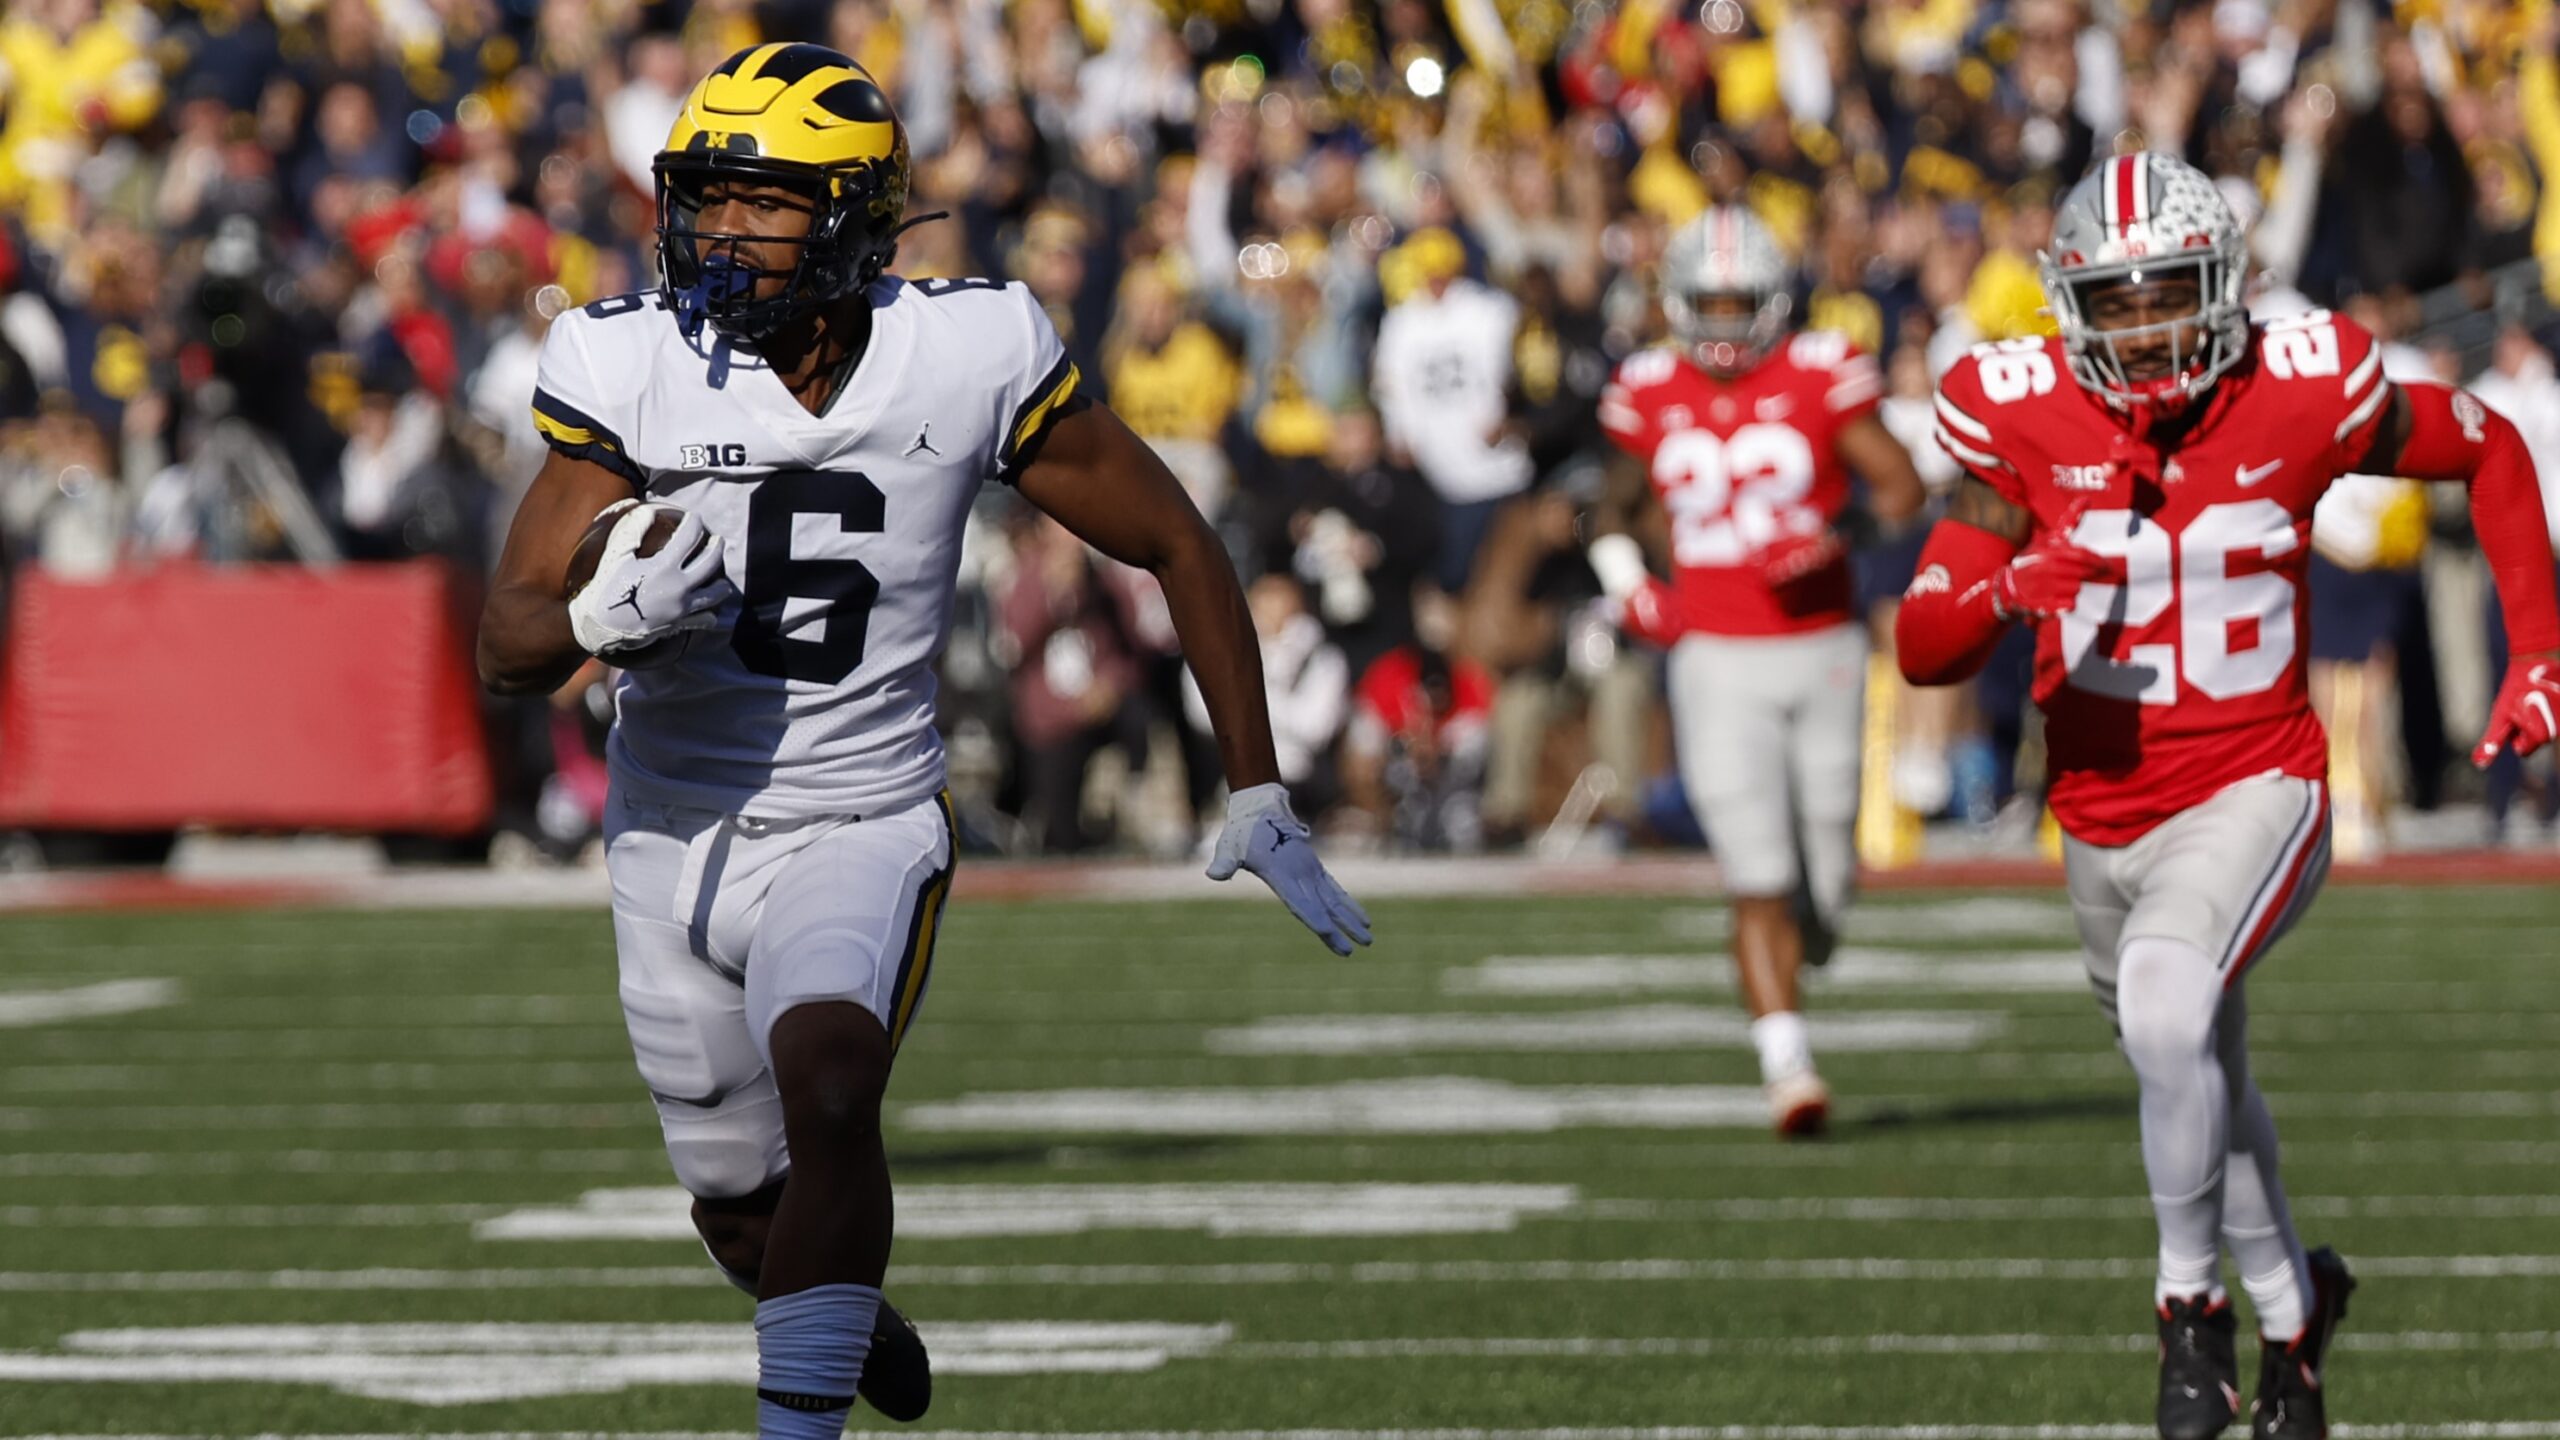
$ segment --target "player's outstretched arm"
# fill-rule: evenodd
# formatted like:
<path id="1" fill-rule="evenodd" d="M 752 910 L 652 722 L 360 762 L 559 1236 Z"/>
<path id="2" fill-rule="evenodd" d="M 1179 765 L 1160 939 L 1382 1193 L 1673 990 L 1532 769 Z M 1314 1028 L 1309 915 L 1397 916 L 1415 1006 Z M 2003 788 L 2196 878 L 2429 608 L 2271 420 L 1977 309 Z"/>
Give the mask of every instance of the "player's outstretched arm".
<path id="1" fill-rule="evenodd" d="M 562 685 L 589 656 L 577 640 L 561 588 L 572 555 L 589 523 L 607 506 L 631 496 L 631 484 L 605 467 L 552 452 L 517 509 L 485 603 L 476 648 L 478 673 L 485 687 L 500 694 L 547 693 Z"/>
<path id="2" fill-rule="evenodd" d="M 2560 593 L 2556 593 L 2553 549 L 2532 455 L 2511 423 L 2468 394 L 2430 382 L 2399 383 L 2356 470 L 2366 473 L 2468 482 L 2475 530 L 2495 581 L 2510 642 L 2510 663 L 2485 733 L 2472 758 L 2483 767 L 2507 748 L 2526 755 L 2560 735 Z"/>
<path id="3" fill-rule="evenodd" d="M 1162 586 L 1186 661 L 1198 684 L 1219 745 L 1230 792 L 1228 820 L 1209 873 L 1222 881 L 1241 867 L 1262 877 L 1295 915 L 1340 955 L 1370 941 L 1369 919 L 1316 860 L 1307 829 L 1291 811 L 1274 755 L 1259 648 L 1240 584 L 1217 535 L 1161 460 L 1107 408 L 1088 406 L 1054 422 L 1014 479 L 1022 496 L 1106 556 L 1151 572 Z"/>

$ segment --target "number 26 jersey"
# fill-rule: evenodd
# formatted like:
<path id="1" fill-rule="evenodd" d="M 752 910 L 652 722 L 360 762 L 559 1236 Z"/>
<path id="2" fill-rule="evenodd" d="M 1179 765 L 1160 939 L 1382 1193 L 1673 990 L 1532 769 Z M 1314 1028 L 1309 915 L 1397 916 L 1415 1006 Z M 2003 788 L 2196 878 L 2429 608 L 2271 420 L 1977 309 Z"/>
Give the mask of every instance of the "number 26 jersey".
<path id="1" fill-rule="evenodd" d="M 2039 535 L 2077 514 L 2072 537 L 2087 550 L 2124 561 L 2125 583 L 2086 583 L 2073 610 L 2038 628 L 2034 695 L 2046 714 L 2051 806 L 2064 830 L 2093 845 L 2120 846 L 2238 781 L 2268 773 L 2325 779 L 2326 739 L 2309 703 L 2306 672 L 2308 538 L 2314 506 L 2333 481 L 2363 458 L 2391 398 L 2375 340 L 2351 319 L 2316 310 L 2253 326 L 2247 358 L 2213 385 L 2189 431 L 2165 452 L 2134 435 L 2125 418 L 2071 378 L 2060 340 L 2022 339 L 1977 347 L 1942 376 L 1936 402 L 1936 440 L 1967 473 L 2031 512 Z"/>
<path id="2" fill-rule="evenodd" d="M 543 344 L 533 405 L 536 426 L 554 448 L 621 474 L 639 495 L 695 512 L 723 543 L 726 574 L 740 594 L 673 664 L 622 675 L 608 757 L 617 787 L 640 800 L 772 817 L 882 814 L 930 799 L 944 784 L 945 760 L 935 722 L 936 662 L 948 636 L 964 522 L 985 479 L 1011 479 L 1055 421 L 1082 404 L 1081 378 L 1040 307 L 1020 284 L 882 279 L 869 290 L 874 320 L 868 347 L 826 414 L 810 414 L 755 352 L 708 325 L 688 326 L 653 292 L 615 297 L 558 317 Z"/>

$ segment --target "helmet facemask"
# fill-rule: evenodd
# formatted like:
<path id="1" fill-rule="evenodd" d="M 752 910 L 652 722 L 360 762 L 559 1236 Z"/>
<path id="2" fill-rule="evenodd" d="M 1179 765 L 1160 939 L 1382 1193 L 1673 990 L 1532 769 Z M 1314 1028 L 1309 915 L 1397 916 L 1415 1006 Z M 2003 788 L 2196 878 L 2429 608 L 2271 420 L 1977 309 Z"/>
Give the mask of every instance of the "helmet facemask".
<path id="1" fill-rule="evenodd" d="M 2121 403 L 2177 407 L 2197 397 L 2242 360 L 2247 348 L 2247 316 L 2238 299 L 2240 272 L 2217 248 L 2104 266 L 2074 267 L 2048 288 L 2048 296 L 2075 378 L 2088 388 Z M 2167 316 L 2129 324 L 2111 323 L 2110 309 Z"/>
<path id="2" fill-rule="evenodd" d="M 808 313 L 867 288 L 894 259 L 904 195 L 888 195 L 890 166 L 875 161 L 826 168 L 706 150 L 662 153 L 654 166 L 658 183 L 658 252 L 663 285 L 673 307 L 688 320 L 708 319 L 724 330 L 749 338 L 768 336 Z M 706 230 L 699 224 L 706 194 L 725 186 L 788 192 L 809 215 L 808 229 L 800 236 Z M 754 265 L 743 257 L 780 249 L 794 257 L 787 266 Z M 777 293 L 761 294 L 772 277 L 782 280 Z"/>
<path id="3" fill-rule="evenodd" d="M 1733 376 L 1753 368 L 1785 338 L 1792 300 L 1785 292 L 1717 291 L 1685 291 L 1673 286 L 1664 295 L 1664 310 L 1672 332 L 1701 367 L 1718 376 Z"/>

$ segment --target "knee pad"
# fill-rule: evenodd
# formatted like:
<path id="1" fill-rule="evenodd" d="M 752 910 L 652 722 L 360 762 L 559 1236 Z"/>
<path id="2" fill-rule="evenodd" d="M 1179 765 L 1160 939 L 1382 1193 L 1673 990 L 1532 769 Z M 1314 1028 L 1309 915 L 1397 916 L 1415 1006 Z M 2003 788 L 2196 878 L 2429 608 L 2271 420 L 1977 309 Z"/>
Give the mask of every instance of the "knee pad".
<path id="1" fill-rule="evenodd" d="M 712 1107 L 690 1107 L 661 1100 L 658 1106 L 666 1149 L 679 1184 L 696 1197 L 729 1198 L 748 1196 L 788 1173 L 789 1165 L 780 1102 L 770 1075 L 764 1075 Z"/>
<path id="2" fill-rule="evenodd" d="M 2123 942 L 2120 950 L 2116 988 L 2117 1025 L 2123 1048 L 2139 1070 L 2147 1059 L 2181 1064 L 2192 1059 L 2210 1061 L 2223 994 L 2220 975 L 2206 953 L 2185 942 L 2154 937 L 2139 937 Z"/>

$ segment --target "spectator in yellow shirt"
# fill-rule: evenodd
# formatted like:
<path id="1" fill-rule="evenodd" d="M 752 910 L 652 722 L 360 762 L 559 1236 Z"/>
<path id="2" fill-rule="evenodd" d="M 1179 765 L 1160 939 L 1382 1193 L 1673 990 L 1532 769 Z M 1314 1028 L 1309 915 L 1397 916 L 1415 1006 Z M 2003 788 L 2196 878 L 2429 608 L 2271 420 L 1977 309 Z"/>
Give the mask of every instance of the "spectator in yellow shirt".
<path id="1" fill-rule="evenodd" d="M 98 136 L 137 129 L 158 112 L 162 100 L 161 73 L 145 49 L 156 28 L 147 9 L 136 3 L 115 3 L 101 10 L 94 0 L 37 0 L 8 6 L 8 18 L 0 24 L 0 87 L 5 87 L 6 126 L 0 126 L 0 208 L 23 212 L 32 239 L 48 250 L 63 250 L 77 221 L 72 208 L 71 182 L 75 167 L 93 151 Z"/>
<path id="2" fill-rule="evenodd" d="M 1121 286 L 1118 320 L 1104 338 L 1102 353 L 1110 407 L 1167 462 L 1204 514 L 1216 517 L 1232 487 L 1232 471 L 1218 441 L 1243 394 L 1244 375 L 1229 347 L 1212 329 L 1190 314 L 1184 297 L 1160 267 L 1134 267 Z"/>

